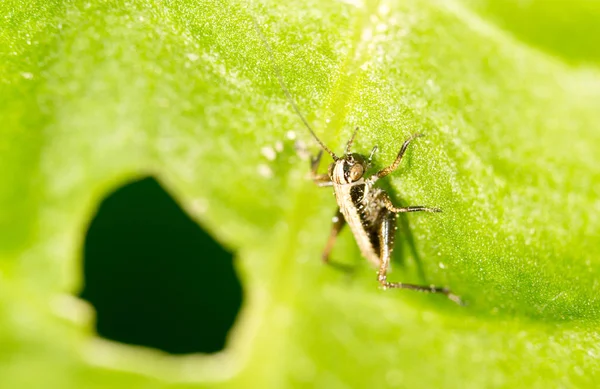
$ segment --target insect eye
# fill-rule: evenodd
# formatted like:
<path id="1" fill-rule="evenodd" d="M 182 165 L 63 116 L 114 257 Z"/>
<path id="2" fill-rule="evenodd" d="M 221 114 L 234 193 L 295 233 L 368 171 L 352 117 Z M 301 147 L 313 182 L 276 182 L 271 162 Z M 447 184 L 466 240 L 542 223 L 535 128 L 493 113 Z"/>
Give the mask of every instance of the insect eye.
<path id="1" fill-rule="evenodd" d="M 359 164 L 356 164 L 352 166 L 350 173 L 350 177 L 352 181 L 356 181 L 360 179 L 363 176 L 364 172 L 363 166 Z"/>

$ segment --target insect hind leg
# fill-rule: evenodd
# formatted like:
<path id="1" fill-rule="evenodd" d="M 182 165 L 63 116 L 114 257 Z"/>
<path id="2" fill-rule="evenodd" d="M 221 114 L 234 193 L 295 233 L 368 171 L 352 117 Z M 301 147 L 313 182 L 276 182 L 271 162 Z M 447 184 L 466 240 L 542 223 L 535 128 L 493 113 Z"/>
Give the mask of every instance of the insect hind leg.
<path id="1" fill-rule="evenodd" d="M 400 282 L 392 282 L 388 281 L 387 276 L 394 244 L 394 237 L 396 229 L 396 216 L 392 211 L 387 211 L 383 216 L 378 232 L 380 244 L 380 266 L 377 275 L 378 281 L 382 288 L 387 289 L 406 289 L 429 293 L 443 294 L 451 300 L 459 305 L 463 305 L 461 299 L 447 288 L 444 287 L 409 284 Z"/>

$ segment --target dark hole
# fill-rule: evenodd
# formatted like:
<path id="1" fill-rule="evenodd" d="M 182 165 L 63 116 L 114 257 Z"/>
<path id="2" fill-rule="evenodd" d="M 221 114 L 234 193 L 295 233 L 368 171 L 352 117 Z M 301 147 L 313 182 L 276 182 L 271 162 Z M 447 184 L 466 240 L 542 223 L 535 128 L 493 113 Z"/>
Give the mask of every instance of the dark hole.
<path id="1" fill-rule="evenodd" d="M 154 178 L 146 178 L 123 186 L 103 201 L 88 230 L 84 251 L 84 274 L 85 286 L 80 296 L 94 305 L 97 312 L 97 332 L 102 337 L 123 343 L 153 347 L 173 354 L 218 352 L 223 349 L 227 335 L 237 316 L 242 301 L 242 289 L 232 264 L 232 254 L 227 252 L 194 222 L 165 191 Z"/>

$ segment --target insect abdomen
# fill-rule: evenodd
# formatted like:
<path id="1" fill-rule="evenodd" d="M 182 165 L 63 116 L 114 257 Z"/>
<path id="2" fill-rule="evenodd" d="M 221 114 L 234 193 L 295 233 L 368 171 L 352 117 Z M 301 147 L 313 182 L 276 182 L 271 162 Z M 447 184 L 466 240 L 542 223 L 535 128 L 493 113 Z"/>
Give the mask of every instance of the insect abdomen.
<path id="1" fill-rule="evenodd" d="M 334 185 L 334 190 L 338 204 L 340 205 L 340 210 L 344 216 L 354 236 L 362 255 L 376 267 L 380 266 L 380 260 L 378 250 L 373 241 L 374 236 L 371 232 L 370 224 L 367 219 L 371 216 L 364 200 L 369 194 L 369 187 L 365 183 L 354 185 Z"/>

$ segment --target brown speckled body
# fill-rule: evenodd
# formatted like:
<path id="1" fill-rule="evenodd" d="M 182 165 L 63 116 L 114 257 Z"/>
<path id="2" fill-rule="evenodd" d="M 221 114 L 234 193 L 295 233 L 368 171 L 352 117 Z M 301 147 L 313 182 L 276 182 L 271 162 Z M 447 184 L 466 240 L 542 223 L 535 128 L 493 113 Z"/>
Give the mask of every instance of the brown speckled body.
<path id="1" fill-rule="evenodd" d="M 356 183 L 346 184 L 333 184 L 334 192 L 342 214 L 354 236 L 362 255 L 377 268 L 381 265 L 380 253 L 382 245 L 387 247 L 390 255 L 393 247 L 396 227 L 395 223 L 396 215 L 387 210 L 380 198 L 383 191 L 378 188 L 373 188 L 372 182 L 363 179 Z M 391 225 L 385 231 L 381 231 L 381 224 L 395 222 Z"/>

